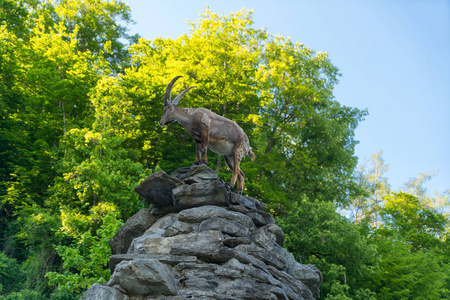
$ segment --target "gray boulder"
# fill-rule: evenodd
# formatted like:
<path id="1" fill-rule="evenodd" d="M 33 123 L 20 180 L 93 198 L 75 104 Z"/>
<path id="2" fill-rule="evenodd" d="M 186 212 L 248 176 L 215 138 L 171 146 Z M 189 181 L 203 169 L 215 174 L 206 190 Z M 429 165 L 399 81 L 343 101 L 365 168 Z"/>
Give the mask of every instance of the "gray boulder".
<path id="1" fill-rule="evenodd" d="M 179 179 L 167 175 L 164 171 L 160 171 L 152 174 L 139 185 L 134 188 L 135 192 L 151 203 L 155 205 L 156 207 L 160 207 L 172 205 L 173 201 L 171 196 L 171 192 L 174 188 L 183 183 Z"/>
<path id="2" fill-rule="evenodd" d="M 200 232 L 205 231 L 213 230 L 214 231 L 219 231 L 225 234 L 236 237 L 245 237 L 249 236 L 250 230 L 236 221 L 232 220 L 228 220 L 223 218 L 218 217 L 214 217 L 207 220 L 205 220 L 200 223 L 199 230 Z"/>
<path id="3" fill-rule="evenodd" d="M 285 259 L 286 265 L 285 272 L 309 287 L 312 293 L 315 298 L 319 298 L 320 294 L 319 287 L 323 280 L 321 272 L 313 265 L 306 265 L 298 263 L 295 259 L 292 254 L 282 247 L 276 246 L 272 251 L 277 255 Z"/>
<path id="4" fill-rule="evenodd" d="M 127 300 L 131 299 L 128 296 L 113 288 L 108 286 L 103 286 L 97 283 L 94 283 L 90 289 L 82 296 L 81 300 Z"/>
<path id="5" fill-rule="evenodd" d="M 122 254 L 126 253 L 131 244 L 132 240 L 142 235 L 157 219 L 150 213 L 148 209 L 142 209 L 126 221 L 124 225 L 119 228 L 114 237 L 109 240 L 112 255 L 113 254 Z"/>
<path id="6" fill-rule="evenodd" d="M 150 208 L 139 211 L 124 224 L 110 241 L 112 252 L 109 263 L 112 276 L 106 285 L 95 284 L 84 294 L 83 299 L 109 299 L 113 300 L 156 299 L 176 300 L 193 299 L 311 299 L 319 298 L 319 287 L 323 279 L 321 273 L 315 266 L 298 264 L 291 254 L 282 247 L 284 243 L 284 233 L 276 224 L 271 214 L 267 212 L 264 204 L 253 198 L 232 193 L 214 171 L 206 166 L 194 166 L 178 169 L 169 176 L 164 172 L 158 172 L 148 177 L 135 191 L 152 203 Z"/>
<path id="7" fill-rule="evenodd" d="M 155 259 L 145 259 L 137 258 L 130 261 L 124 261 L 117 265 L 107 285 L 126 292 L 131 298 L 144 299 L 150 296 L 171 295 L 176 295 L 178 292 L 177 282 L 170 268 L 166 265 Z"/>
<path id="8" fill-rule="evenodd" d="M 201 223 L 202 221 L 216 217 L 218 217 L 229 220 L 233 220 L 248 228 L 252 229 L 256 228 L 251 218 L 241 213 L 230 211 L 222 207 L 208 205 L 200 207 L 196 208 L 186 209 L 182 211 L 178 215 L 178 220 L 190 223 Z"/>
<path id="9" fill-rule="evenodd" d="M 206 205 L 211 205 L 224 206 L 228 205 L 229 201 L 227 191 L 224 184 L 220 181 L 216 180 L 215 181 L 197 182 L 190 184 L 184 184 L 178 186 L 172 190 L 172 194 L 174 205 L 178 207 L 185 208 L 201 206 Z"/>

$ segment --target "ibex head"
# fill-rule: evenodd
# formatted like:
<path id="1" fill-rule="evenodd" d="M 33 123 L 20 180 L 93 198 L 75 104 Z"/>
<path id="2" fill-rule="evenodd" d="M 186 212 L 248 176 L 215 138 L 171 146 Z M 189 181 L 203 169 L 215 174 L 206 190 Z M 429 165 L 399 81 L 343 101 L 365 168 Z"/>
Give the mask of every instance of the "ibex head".
<path id="1" fill-rule="evenodd" d="M 162 117 L 160 121 L 160 126 L 164 127 L 164 126 L 173 122 L 177 120 L 176 115 L 174 111 L 175 110 L 174 106 L 177 106 L 178 102 L 182 99 L 181 98 L 191 89 L 195 87 L 189 87 L 185 89 L 179 94 L 177 95 L 173 101 L 171 101 L 171 93 L 174 83 L 182 76 L 178 76 L 174 78 L 173 78 L 171 82 L 167 85 L 166 91 L 164 95 L 164 112 Z"/>

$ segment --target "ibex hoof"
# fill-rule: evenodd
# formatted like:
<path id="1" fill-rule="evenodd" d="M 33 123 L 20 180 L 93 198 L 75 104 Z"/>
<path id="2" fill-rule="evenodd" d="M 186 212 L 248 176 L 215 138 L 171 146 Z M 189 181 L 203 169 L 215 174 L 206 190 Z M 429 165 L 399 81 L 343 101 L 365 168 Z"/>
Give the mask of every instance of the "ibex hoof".
<path id="1" fill-rule="evenodd" d="M 236 192 L 234 193 L 241 194 L 242 194 L 242 190 L 238 190 L 240 189 L 236 190 Z"/>

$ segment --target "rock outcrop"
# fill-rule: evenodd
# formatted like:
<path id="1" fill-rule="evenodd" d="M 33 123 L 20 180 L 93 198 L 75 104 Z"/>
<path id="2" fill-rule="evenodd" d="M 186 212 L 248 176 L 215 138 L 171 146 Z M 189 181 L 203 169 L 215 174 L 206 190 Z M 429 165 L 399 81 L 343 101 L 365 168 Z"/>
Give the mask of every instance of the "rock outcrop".
<path id="1" fill-rule="evenodd" d="M 231 192 L 213 170 L 205 166 L 195 166 L 188 168 L 182 168 L 169 175 L 162 171 L 151 175 L 135 188 L 136 192 L 152 203 L 149 209 L 142 209 L 127 221 L 110 241 L 112 255 L 110 259 L 111 279 L 103 285 L 95 284 L 85 293 L 82 299 L 165 299 L 170 300 L 193 299 L 314 299 L 319 297 L 319 286 L 322 281 L 322 275 L 315 266 L 299 264 L 283 247 L 284 237 L 283 231 L 276 224 L 271 214 L 265 211 L 266 205 L 255 199 Z"/>

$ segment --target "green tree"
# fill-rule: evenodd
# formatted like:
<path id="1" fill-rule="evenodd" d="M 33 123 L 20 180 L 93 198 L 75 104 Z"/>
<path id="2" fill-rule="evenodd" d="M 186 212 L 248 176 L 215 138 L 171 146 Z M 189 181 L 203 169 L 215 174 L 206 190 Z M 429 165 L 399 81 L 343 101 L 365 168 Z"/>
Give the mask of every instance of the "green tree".
<path id="1" fill-rule="evenodd" d="M 440 214 L 435 210 L 424 207 L 416 196 L 409 194 L 400 192 L 398 193 L 393 193 L 385 199 L 382 212 L 383 225 L 379 228 L 378 233 L 396 238 L 400 238 L 401 241 L 411 246 L 411 251 L 417 251 L 420 249 L 432 249 L 436 247 L 442 248 L 442 244 L 446 234 L 446 226 L 448 222 L 444 215 Z"/>
<path id="2" fill-rule="evenodd" d="M 25 24 L 28 16 L 28 12 L 24 1 L 8 0 L 3 0 L 0 4 L 0 25 L 5 27 L 6 30 L 12 33 L 16 36 L 21 38 L 25 38 L 27 36 L 27 32 Z"/>
<path id="3" fill-rule="evenodd" d="M 132 102 L 127 99 L 125 91 L 116 77 L 105 77 L 98 81 L 94 92 L 90 96 L 94 120 L 91 127 L 81 129 L 75 128 L 68 131 L 66 137 L 60 146 L 60 151 L 64 153 L 60 161 L 55 168 L 59 175 L 51 191 L 52 195 L 48 206 L 55 210 L 59 209 L 62 225 L 58 231 L 59 240 L 56 244 L 56 249 L 63 262 L 60 270 L 46 273 L 50 285 L 58 287 L 55 295 L 78 295 L 95 282 L 101 283 L 109 279 L 108 259 L 111 254 L 108 241 L 122 224 L 120 217 L 128 218 L 145 205 L 132 189 L 151 172 L 138 163 L 139 151 L 128 147 L 127 141 L 134 138 L 134 131 L 138 128 L 138 124 L 130 111 Z"/>
<path id="4" fill-rule="evenodd" d="M 118 63 L 127 64 L 125 45 L 118 42 L 122 38 L 127 38 L 122 21 L 128 24 L 130 12 L 122 2 L 90 1 L 2 1 L 0 8 L 0 180 L 0 222 L 1 250 L 9 256 L 16 258 L 28 272 L 16 273 L 23 275 L 16 290 L 8 299 L 39 299 L 48 297 L 51 291 L 45 278 L 46 273 L 59 270 L 63 253 L 56 251 L 55 246 L 70 246 L 73 238 L 58 233 L 62 225 L 61 208 L 67 207 L 68 199 L 77 201 L 70 203 L 75 208 L 80 202 L 85 204 L 81 208 L 84 214 L 89 215 L 92 207 L 104 201 L 104 197 L 111 197 L 111 201 L 122 202 L 125 218 L 142 203 L 135 197 L 132 201 L 124 196 L 143 171 L 142 167 L 130 160 L 136 156 L 119 147 L 126 137 L 112 135 L 105 131 L 104 137 L 94 129 L 96 119 L 94 103 L 90 101 L 90 92 L 102 76 L 107 76 L 119 68 Z M 83 152 L 87 154 L 90 149 L 93 155 L 84 155 L 88 162 L 77 161 L 78 156 L 68 159 L 70 153 Z M 83 177 L 64 176 L 78 170 Z M 104 262 L 108 255 L 104 252 L 102 268 L 107 271 Z M 93 145 L 100 134 L 101 145 Z M 87 184 L 91 175 L 96 176 L 91 184 Z M 94 229 L 93 240 L 97 241 L 97 234 Z M 96 189 L 96 185 L 104 185 L 103 189 Z M 83 193 L 76 194 L 78 187 Z"/>
<path id="5" fill-rule="evenodd" d="M 95 56 L 99 56 L 105 58 L 110 64 L 112 70 L 119 73 L 129 63 L 128 56 L 127 47 L 138 40 L 138 35 L 132 36 L 128 34 L 128 25 L 135 23 L 131 18 L 131 12 L 129 7 L 121 1 L 87 0 L 43 0 L 41 1 L 30 1 L 30 13 L 33 17 L 31 22 L 41 18 L 46 26 L 52 27 L 56 24 L 63 24 L 67 33 L 75 34 L 74 40 L 76 41 L 78 51 L 85 52 L 90 52 Z"/>
<path id="6" fill-rule="evenodd" d="M 150 171 L 145 169 L 138 161 L 140 157 L 140 152 L 127 146 L 127 140 L 133 138 L 134 131 L 138 126 L 130 111 L 132 103 L 127 99 L 123 89 L 116 78 L 110 77 L 105 77 L 98 82 L 94 93 L 90 95 L 95 119 L 91 128 L 85 128 L 81 129 L 75 128 L 69 131 L 66 138 L 61 144 L 60 151 L 64 153 L 62 158 L 55 168 L 59 175 L 52 189 L 53 194 L 49 206 L 56 208 L 61 205 L 65 205 L 75 208 L 81 208 L 86 212 L 99 203 L 113 203 L 120 208 L 120 212 L 125 218 L 129 217 L 143 205 L 137 194 L 131 189 L 147 176 Z"/>
<path id="7" fill-rule="evenodd" d="M 131 12 L 129 7 L 121 1 L 85 0 L 81 1 L 77 0 L 60 0 L 58 6 L 55 10 L 64 22 L 69 31 L 77 33 L 77 44 L 82 52 L 89 51 L 96 55 L 101 55 L 105 57 L 111 65 L 114 70 L 119 71 L 125 67 L 128 63 L 128 56 L 127 45 L 123 42 L 133 43 L 137 41 L 138 36 L 129 36 L 127 25 L 134 23 L 131 18 Z"/>
<path id="8" fill-rule="evenodd" d="M 389 192 L 390 187 L 387 179 L 384 175 L 387 170 L 381 151 L 374 154 L 370 159 L 371 167 L 367 168 L 367 162 L 362 164 L 357 172 L 358 181 L 366 193 L 353 199 L 350 211 L 355 223 L 360 224 L 368 223 L 370 227 L 367 236 L 371 244 L 375 244 L 380 260 L 379 269 L 367 279 L 366 283 L 369 290 L 375 293 L 377 299 L 438 299 L 447 298 L 450 285 L 448 268 L 449 258 L 446 243 L 448 231 L 448 220 L 442 210 L 445 205 L 445 201 L 433 201 L 422 185 L 432 174 L 421 174 L 415 179 L 409 181 L 405 186 L 408 193 L 402 192 Z M 441 205 L 429 205 L 437 202 Z"/>
<path id="9" fill-rule="evenodd" d="M 436 190 L 432 195 L 424 185 L 428 181 L 434 177 L 438 175 L 438 170 L 430 172 L 421 173 L 415 178 L 411 178 L 404 186 L 404 191 L 417 197 L 422 205 L 427 208 L 436 210 L 440 213 L 448 217 L 450 216 L 450 210 L 449 212 L 450 204 L 450 189 L 445 192 L 440 193 Z"/>
<path id="10" fill-rule="evenodd" d="M 305 194 L 308 198 L 334 202 L 346 205 L 348 201 L 348 196 L 358 192 L 351 177 L 357 160 L 354 154 L 354 148 L 357 143 L 354 139 L 354 129 L 366 113 L 354 108 L 344 107 L 334 100 L 332 92 L 339 76 L 338 69 L 330 63 L 327 53 L 317 52 L 282 37 L 276 37 L 268 42 L 262 57 L 263 61 L 262 66 L 259 70 L 259 81 L 262 85 L 261 97 L 262 106 L 259 114 L 256 140 L 261 144 L 258 153 L 264 163 L 262 163 L 259 172 L 264 190 L 274 188 L 276 192 L 271 195 L 272 199 L 283 190 L 286 198 L 290 202 Z"/>
<path id="11" fill-rule="evenodd" d="M 123 223 L 120 221 L 117 209 L 113 205 L 105 204 L 100 204 L 92 208 L 89 216 L 64 207 L 61 211 L 62 226 L 57 234 L 73 240 L 68 246 L 60 245 L 56 247 L 57 252 L 64 262 L 62 266 L 64 272 L 49 272 L 45 275 L 49 278 L 49 285 L 56 285 L 58 288 L 55 295 L 67 295 L 78 296 L 94 283 L 102 283 L 108 280 L 110 276 L 110 271 L 108 267 L 108 262 L 111 255 L 109 244 L 109 239 L 113 237 L 116 232 Z"/>
<path id="12" fill-rule="evenodd" d="M 6 90 L 1 103 L 5 109 L 2 118 L 2 129 L 5 139 L 4 147 L 2 151 L 6 154 L 4 163 L 7 168 L 3 178 L 4 190 L 9 190 L 4 197 L 5 202 L 14 202 L 14 199 L 29 199 L 33 203 L 42 205 L 45 194 L 54 175 L 52 168 L 52 149 L 58 145 L 60 137 L 65 135 L 68 129 L 82 125 L 84 121 L 82 116 L 88 109 L 89 103 L 87 93 L 94 85 L 98 78 L 97 69 L 103 67 L 101 58 L 95 60 L 90 53 L 81 53 L 76 50 L 76 42 L 74 42 L 74 34 L 67 34 L 62 24 L 57 25 L 47 34 L 43 21 L 38 19 L 27 44 L 9 33 L 5 33 L 5 51 L 12 51 L 7 53 L 5 63 L 11 63 L 10 68 L 15 67 L 10 74 L 8 69 L 3 70 L 3 74 L 9 74 L 4 77 L 3 85 Z M 16 193 L 22 189 L 19 198 Z"/>
<path id="13" fill-rule="evenodd" d="M 285 246 L 296 258 L 300 262 L 306 264 L 315 264 L 323 274 L 324 280 L 321 286 L 321 299 L 371 299 L 373 293 L 368 290 L 372 287 L 366 282 L 379 270 L 376 245 L 367 239 L 367 227 L 362 224 L 356 225 L 338 213 L 334 204 L 324 201 L 303 199 L 293 213 L 276 216 L 277 224 L 281 226 L 285 234 Z"/>
<path id="14" fill-rule="evenodd" d="M 55 176 L 53 165 L 55 158 L 53 151 L 58 144 L 61 137 L 65 136 L 68 129 L 83 124 L 82 115 L 89 105 L 87 93 L 98 77 L 96 71 L 100 64 L 88 53 L 80 53 L 76 51 L 76 45 L 73 41 L 73 34 L 66 34 L 61 24 L 57 25 L 49 33 L 45 33 L 43 22 L 38 21 L 36 27 L 32 28 L 28 43 L 23 42 L 9 33 L 5 33 L 6 50 L 16 46 L 14 52 L 6 56 L 16 69 L 13 69 L 14 83 L 10 83 L 9 79 L 4 81 L 4 85 L 8 92 L 2 100 L 5 110 L 2 116 L 2 130 L 5 143 L 2 150 L 5 154 L 5 163 L 7 173 L 3 173 L 2 184 L 3 195 L 1 195 L 3 220 L 7 221 L 5 226 L 9 236 L 13 236 L 21 226 L 15 222 L 20 215 L 25 222 L 25 210 L 31 215 L 33 210 L 39 211 L 46 206 L 49 186 Z M 12 244 L 6 241 L 5 245 Z"/>
<path id="15" fill-rule="evenodd" d="M 18 262 L 14 259 L 9 258 L 7 255 L 0 251 L 0 295 L 6 295 L 19 289 L 21 285 L 23 277 L 22 271 Z"/>
<path id="16" fill-rule="evenodd" d="M 371 156 L 370 160 L 362 163 L 356 173 L 357 182 L 364 191 L 352 199 L 352 203 L 349 209 L 351 211 L 355 224 L 364 221 L 369 222 L 373 228 L 377 228 L 381 223 L 380 211 L 382 210 L 382 205 L 383 201 L 390 191 L 390 187 L 387 179 L 385 175 L 388 170 L 388 166 L 384 164 L 384 160 L 382 157 L 382 151 L 378 151 Z M 369 168 L 366 164 L 370 163 Z"/>
<path id="17" fill-rule="evenodd" d="M 438 174 L 438 170 L 435 170 L 435 171 L 423 173 L 419 174 L 416 178 L 412 178 L 404 185 L 405 191 L 418 197 L 423 199 L 427 197 L 427 190 L 424 186 L 424 183 L 430 180 Z"/>
<path id="18" fill-rule="evenodd" d="M 430 250 L 421 249 L 416 251 L 411 245 L 395 239 L 387 238 L 383 235 L 376 235 L 375 240 L 380 258 L 380 271 L 371 279 L 372 289 L 376 294 L 376 298 L 385 300 L 409 299 L 446 299 L 450 297 L 448 279 L 448 258 L 445 258 L 440 251 L 434 249 Z"/>

